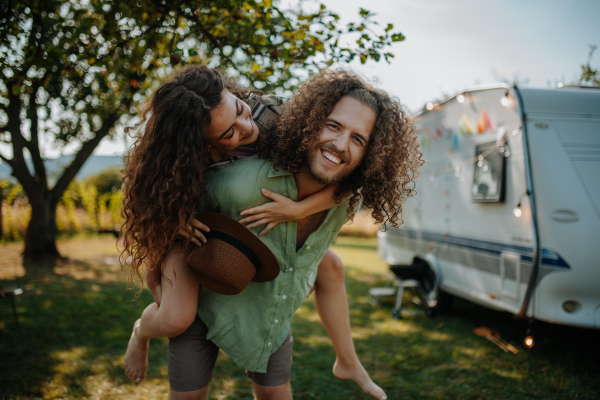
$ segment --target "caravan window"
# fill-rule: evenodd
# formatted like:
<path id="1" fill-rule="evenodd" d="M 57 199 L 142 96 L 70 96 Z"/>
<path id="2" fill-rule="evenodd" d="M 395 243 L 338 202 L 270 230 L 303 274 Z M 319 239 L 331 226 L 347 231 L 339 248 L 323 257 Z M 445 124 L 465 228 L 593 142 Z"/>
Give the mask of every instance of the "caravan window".
<path id="1" fill-rule="evenodd" d="M 473 202 L 484 202 L 491 203 L 504 201 L 504 187 L 505 157 L 495 147 L 495 142 L 476 145 L 475 157 L 474 174 L 471 196 Z"/>

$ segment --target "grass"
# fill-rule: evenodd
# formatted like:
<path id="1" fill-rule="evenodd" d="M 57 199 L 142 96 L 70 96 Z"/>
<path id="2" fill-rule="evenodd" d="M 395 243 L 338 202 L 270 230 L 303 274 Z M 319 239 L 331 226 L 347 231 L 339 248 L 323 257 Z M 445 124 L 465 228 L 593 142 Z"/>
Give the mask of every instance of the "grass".
<path id="1" fill-rule="evenodd" d="M 595 399 L 600 397 L 600 331 L 570 328 L 541 323 L 536 324 L 537 345 L 528 353 L 521 344 L 527 323 L 513 319 L 509 314 L 491 311 L 464 301 L 456 301 L 453 313 L 432 318 L 416 315 L 398 321 L 390 318 L 391 302 L 374 307 L 367 303 L 367 288 L 383 283 L 388 268 L 377 256 L 375 238 L 344 237 L 337 238 L 334 249 L 345 262 L 354 339 L 361 360 L 376 382 L 386 390 L 390 399 Z M 130 333 L 131 325 L 152 298 L 146 290 L 138 300 L 133 301 L 134 291 L 126 289 L 125 277 L 117 262 L 114 238 L 106 235 L 93 238 L 83 237 L 60 240 L 59 250 L 70 259 L 53 268 L 29 266 L 26 272 L 20 265 L 19 244 L 8 244 L 0 246 L 0 284 L 15 284 L 24 289 L 24 293 L 16 298 L 20 327 L 15 326 L 9 301 L 0 298 L 0 399 L 163 399 L 167 397 L 166 340 L 152 340 L 148 378 L 140 384 L 131 384 L 123 373 L 123 355 Z M 292 385 L 295 399 L 355 399 L 366 398 L 354 383 L 335 379 L 331 373 L 335 355 L 310 298 L 294 316 L 293 331 L 295 340 Z M 252 399 L 251 386 L 243 371 L 222 353 L 215 368 L 210 399 Z M 472 329 L 484 325 L 499 331 L 504 339 L 519 348 L 519 354 L 505 353 L 492 343 L 473 334 Z"/>

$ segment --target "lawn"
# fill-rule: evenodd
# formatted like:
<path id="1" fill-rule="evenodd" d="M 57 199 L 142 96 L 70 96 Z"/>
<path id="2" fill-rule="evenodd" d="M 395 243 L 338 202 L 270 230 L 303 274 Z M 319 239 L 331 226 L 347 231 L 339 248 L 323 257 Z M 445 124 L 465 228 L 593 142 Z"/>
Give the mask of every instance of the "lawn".
<path id="1" fill-rule="evenodd" d="M 354 338 L 359 356 L 375 381 L 386 390 L 390 399 L 598 399 L 600 393 L 600 331 L 570 328 L 541 323 L 536 324 L 537 344 L 528 352 L 521 344 L 527 324 L 506 314 L 488 310 L 464 301 L 457 301 L 451 314 L 429 318 L 422 315 L 407 316 L 401 320 L 390 319 L 391 301 L 374 308 L 367 301 L 368 288 L 384 282 L 388 268 L 377 256 L 375 239 L 339 237 L 333 249 L 344 259 Z M 67 238 L 59 242 L 60 252 L 70 258 L 52 269 L 29 265 L 25 274 L 19 256 L 22 243 L 0 245 L 0 284 L 15 284 L 25 292 L 15 298 L 19 319 L 19 328 L 15 325 L 9 300 L 0 298 L 0 399 L 163 399 L 167 397 L 166 340 L 152 340 L 148 378 L 140 384 L 132 384 L 123 373 L 123 356 L 133 322 L 152 298 L 146 290 L 134 301 L 135 291 L 126 289 L 126 277 L 118 265 L 114 239 L 109 236 Z M 295 399 L 356 399 L 367 398 L 353 382 L 336 380 L 330 372 L 335 356 L 326 333 L 319 320 L 311 297 L 295 314 L 293 325 L 295 343 L 292 385 Z M 225 355 L 221 353 L 211 386 L 211 399 L 252 399 L 251 386 L 243 371 Z M 487 326 L 500 332 L 503 338 L 519 349 L 519 354 L 507 353 L 489 341 L 473 334 L 473 328 Z"/>

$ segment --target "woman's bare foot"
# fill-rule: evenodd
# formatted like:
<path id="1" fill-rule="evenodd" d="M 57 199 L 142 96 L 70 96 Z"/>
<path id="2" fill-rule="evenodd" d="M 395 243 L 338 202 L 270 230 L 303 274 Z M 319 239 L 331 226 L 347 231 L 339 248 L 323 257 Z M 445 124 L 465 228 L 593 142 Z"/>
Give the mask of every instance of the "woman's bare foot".
<path id="1" fill-rule="evenodd" d="M 385 392 L 376 384 L 371 379 L 369 375 L 360 362 L 359 362 L 354 366 L 345 366 L 337 359 L 333 367 L 333 373 L 336 378 L 346 380 L 352 380 L 360 386 L 366 394 L 376 399 L 381 400 L 387 399 Z"/>
<path id="2" fill-rule="evenodd" d="M 140 322 L 139 318 L 134 324 L 132 334 L 127 347 L 124 362 L 125 371 L 128 377 L 132 380 L 139 383 L 145 378 L 148 362 L 149 340 L 144 340 L 139 338 L 136 333 L 139 328 Z"/>

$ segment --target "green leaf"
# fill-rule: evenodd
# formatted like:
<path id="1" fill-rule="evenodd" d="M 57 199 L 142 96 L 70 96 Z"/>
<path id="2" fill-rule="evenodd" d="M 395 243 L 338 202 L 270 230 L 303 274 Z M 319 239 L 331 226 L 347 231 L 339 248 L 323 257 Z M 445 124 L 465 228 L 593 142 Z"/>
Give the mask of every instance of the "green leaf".
<path id="1" fill-rule="evenodd" d="M 44 126 L 51 141 L 74 146 L 97 135 L 108 135 L 115 130 L 115 120 L 123 127 L 163 79 L 171 73 L 176 65 L 197 62 L 221 67 L 240 77 L 245 84 L 260 85 L 267 92 L 287 90 L 296 86 L 306 75 L 304 71 L 313 72 L 335 63 L 350 62 L 357 58 L 362 62 L 387 60 L 391 42 L 404 40 L 404 35 L 397 33 L 389 36 L 393 29 L 391 22 L 380 25 L 370 19 L 374 14 L 363 8 L 359 9 L 356 21 L 342 22 L 338 14 L 326 8 L 325 1 L 319 1 L 317 12 L 308 12 L 301 9 L 278 9 L 282 2 L 246 0 L 208 1 L 189 0 L 167 1 L 146 0 L 28 1 L 11 1 L 14 7 L 2 19 L 0 41 L 0 64 L 5 71 L 12 71 L 10 78 L 0 78 L 0 103 L 8 104 L 8 96 L 26 95 L 31 82 L 43 78 L 38 99 L 39 107 L 53 107 L 52 112 L 40 113 L 38 126 Z M 5 118 L 4 124 L 21 124 L 20 118 L 26 109 Z M 60 121 L 51 120 L 51 115 L 60 115 Z M 102 124 L 114 124 L 99 131 Z M 31 132 L 24 132 L 24 136 L 31 137 Z"/>
<path id="2" fill-rule="evenodd" d="M 396 34 L 392 34 L 391 38 L 392 42 L 396 42 L 403 41 L 405 40 L 405 36 L 401 33 L 394 33 Z"/>

